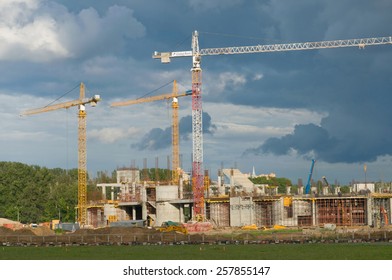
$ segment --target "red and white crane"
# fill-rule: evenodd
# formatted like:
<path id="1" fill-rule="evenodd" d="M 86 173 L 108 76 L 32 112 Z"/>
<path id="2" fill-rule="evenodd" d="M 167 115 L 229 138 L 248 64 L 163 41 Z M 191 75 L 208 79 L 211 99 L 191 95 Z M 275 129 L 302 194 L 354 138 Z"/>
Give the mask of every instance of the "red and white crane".
<path id="1" fill-rule="evenodd" d="M 354 39 L 325 41 L 262 45 L 199 49 L 198 32 L 194 31 L 192 38 L 191 50 L 187 51 L 163 52 L 154 52 L 152 57 L 155 59 L 160 59 L 162 63 L 169 63 L 171 58 L 192 57 L 192 126 L 193 152 L 192 175 L 192 186 L 194 198 L 193 213 L 195 217 L 200 217 L 204 218 L 204 197 L 203 152 L 202 113 L 202 95 L 201 56 L 232 54 L 245 54 L 254 53 L 275 52 L 322 49 L 349 47 L 356 47 L 363 48 L 367 46 L 375 45 L 392 44 L 392 37 L 383 37 Z"/>

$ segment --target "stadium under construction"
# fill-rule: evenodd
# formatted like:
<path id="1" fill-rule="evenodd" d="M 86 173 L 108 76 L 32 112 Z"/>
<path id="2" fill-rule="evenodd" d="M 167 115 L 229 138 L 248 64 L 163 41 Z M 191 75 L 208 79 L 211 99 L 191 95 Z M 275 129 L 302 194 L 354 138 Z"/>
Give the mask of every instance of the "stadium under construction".
<path id="1" fill-rule="evenodd" d="M 392 193 L 390 187 L 376 188 L 374 183 L 363 183 L 353 184 L 348 192 L 342 193 L 339 187 L 332 188 L 327 183 L 319 187 L 311 186 L 310 193 L 305 192 L 305 186 L 300 186 L 293 191 L 291 186 L 286 186 L 285 193 L 279 193 L 278 187 L 273 186 L 253 184 L 249 178 L 251 174 L 243 174 L 237 169 L 223 169 L 218 171 L 218 181 L 206 183 L 204 194 L 204 202 L 205 210 L 203 221 L 194 222 L 196 218 L 192 216 L 193 198 L 187 174 L 181 174 L 178 185 L 144 181 L 140 181 L 140 172 L 137 168 L 117 169 L 117 182 L 96 185 L 102 190 L 102 200 L 88 201 L 87 214 L 87 224 L 94 227 L 115 226 L 158 226 L 167 221 L 182 223 L 187 226 L 189 231 L 206 231 L 212 228 L 241 227 L 251 225 L 261 228 L 270 228 L 276 226 L 293 227 L 358 226 L 382 227 L 390 224 L 391 217 L 392 199 Z"/>

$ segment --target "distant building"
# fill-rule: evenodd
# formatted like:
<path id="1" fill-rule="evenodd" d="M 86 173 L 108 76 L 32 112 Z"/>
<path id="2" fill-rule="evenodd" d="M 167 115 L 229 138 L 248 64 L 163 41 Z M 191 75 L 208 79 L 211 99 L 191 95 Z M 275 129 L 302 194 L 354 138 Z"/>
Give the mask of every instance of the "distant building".
<path id="1" fill-rule="evenodd" d="M 375 191 L 375 184 L 373 183 L 354 183 L 352 187 L 353 187 L 353 192 L 354 192 L 358 193 L 362 191 L 363 192 L 369 192 L 374 193 Z"/>

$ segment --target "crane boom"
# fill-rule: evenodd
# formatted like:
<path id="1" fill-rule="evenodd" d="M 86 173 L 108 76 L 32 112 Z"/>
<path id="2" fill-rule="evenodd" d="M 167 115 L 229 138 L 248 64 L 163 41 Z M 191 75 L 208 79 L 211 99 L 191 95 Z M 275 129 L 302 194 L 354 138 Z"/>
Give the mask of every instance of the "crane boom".
<path id="1" fill-rule="evenodd" d="M 169 93 L 156 96 L 141 98 L 134 100 L 121 101 L 117 102 L 114 102 L 110 105 L 113 107 L 121 106 L 125 106 L 156 101 L 169 99 L 173 99 L 172 104 L 172 179 L 174 184 L 178 184 L 179 180 L 179 170 L 180 166 L 179 161 L 179 137 L 178 114 L 178 102 L 177 98 L 187 96 L 192 95 L 192 91 L 187 91 L 182 93 L 178 93 L 177 87 L 177 83 L 174 79 L 173 84 L 173 89 L 172 93 Z"/>
<path id="2" fill-rule="evenodd" d="M 80 85 L 80 98 L 72 101 L 65 102 L 30 110 L 25 111 L 20 114 L 23 115 L 30 115 L 62 109 L 66 109 L 75 106 L 79 106 L 78 119 L 78 221 L 81 226 L 86 225 L 87 221 L 87 184 L 86 153 L 86 116 L 85 105 L 89 103 L 94 107 L 100 99 L 100 95 L 95 95 L 91 98 L 85 98 L 85 87 L 82 82 Z"/>
<path id="3" fill-rule="evenodd" d="M 21 116 L 37 114 L 56 110 L 61 109 L 67 109 L 74 106 L 84 105 L 90 103 L 92 103 L 92 105 L 96 104 L 100 99 L 100 95 L 95 95 L 94 97 L 90 98 L 86 98 L 78 99 L 66 102 L 56 104 L 34 109 L 23 111 L 21 114 Z"/>
<path id="4" fill-rule="evenodd" d="M 307 182 L 305 189 L 305 194 L 309 194 L 311 189 L 311 181 L 313 173 L 315 161 L 313 158 L 312 161 L 309 174 Z"/>
<path id="5" fill-rule="evenodd" d="M 269 52 L 277 52 L 301 50 L 308 50 L 334 48 L 349 47 L 358 47 L 362 49 L 366 46 L 375 45 L 392 44 L 392 37 L 383 37 L 356 39 L 340 40 L 312 42 L 262 45 L 216 48 L 199 49 L 198 32 L 194 30 L 192 37 L 191 50 L 170 52 L 154 52 L 151 58 L 160 59 L 162 63 L 169 63 L 171 58 L 188 57 L 192 57 L 192 66 L 191 70 L 192 76 L 192 129 L 193 151 L 192 176 L 193 201 L 193 211 L 196 216 L 204 215 L 204 197 L 203 162 L 203 144 L 202 121 L 202 104 L 201 99 L 202 95 L 201 64 L 201 57 L 209 55 L 236 54 L 264 53 Z"/>
<path id="6" fill-rule="evenodd" d="M 305 50 L 326 49 L 346 47 L 356 47 L 363 48 L 367 46 L 377 45 L 392 44 L 392 36 L 387 37 L 362 38 L 358 39 L 334 40 L 326 41 L 304 42 L 296 43 L 274 44 L 261 45 L 215 48 L 200 49 L 199 54 L 201 56 L 211 55 L 236 54 L 262 53 L 271 52 L 294 51 Z M 192 51 L 179 51 L 177 52 L 154 52 L 153 58 L 157 59 L 161 59 L 164 64 L 170 62 L 170 58 L 185 57 L 192 57 L 193 55 Z"/>
<path id="7" fill-rule="evenodd" d="M 190 92 L 183 92 L 185 93 L 176 94 L 172 93 L 164 94 L 157 96 L 148 97 L 144 98 L 141 98 L 133 100 L 122 101 L 116 102 L 114 102 L 110 105 L 113 107 L 121 106 L 125 106 L 143 103 L 168 99 L 186 96 L 193 94 Z"/>

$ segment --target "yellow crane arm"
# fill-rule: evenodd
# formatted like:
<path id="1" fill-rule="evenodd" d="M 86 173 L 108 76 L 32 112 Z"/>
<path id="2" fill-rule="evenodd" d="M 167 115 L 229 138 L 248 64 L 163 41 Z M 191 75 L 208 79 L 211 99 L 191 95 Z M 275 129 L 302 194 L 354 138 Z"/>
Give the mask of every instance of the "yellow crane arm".
<path id="1" fill-rule="evenodd" d="M 174 93 L 162 94 L 163 95 L 149 97 L 136 99 L 137 100 L 129 100 L 125 101 L 113 102 L 111 105 L 111 107 L 121 106 L 125 106 L 143 103 L 155 101 L 168 99 L 185 96 L 192 95 L 192 91 L 188 91 L 183 93 L 178 94 Z"/>
<path id="2" fill-rule="evenodd" d="M 83 105 L 90 103 L 91 103 L 94 107 L 99 100 L 100 100 L 100 96 L 98 95 L 93 96 L 95 97 L 89 98 L 78 99 L 66 102 L 56 104 L 35 109 L 28 110 L 21 113 L 22 117 L 24 115 L 31 115 L 46 112 L 52 111 L 64 108 L 66 109 L 74 106 Z"/>

